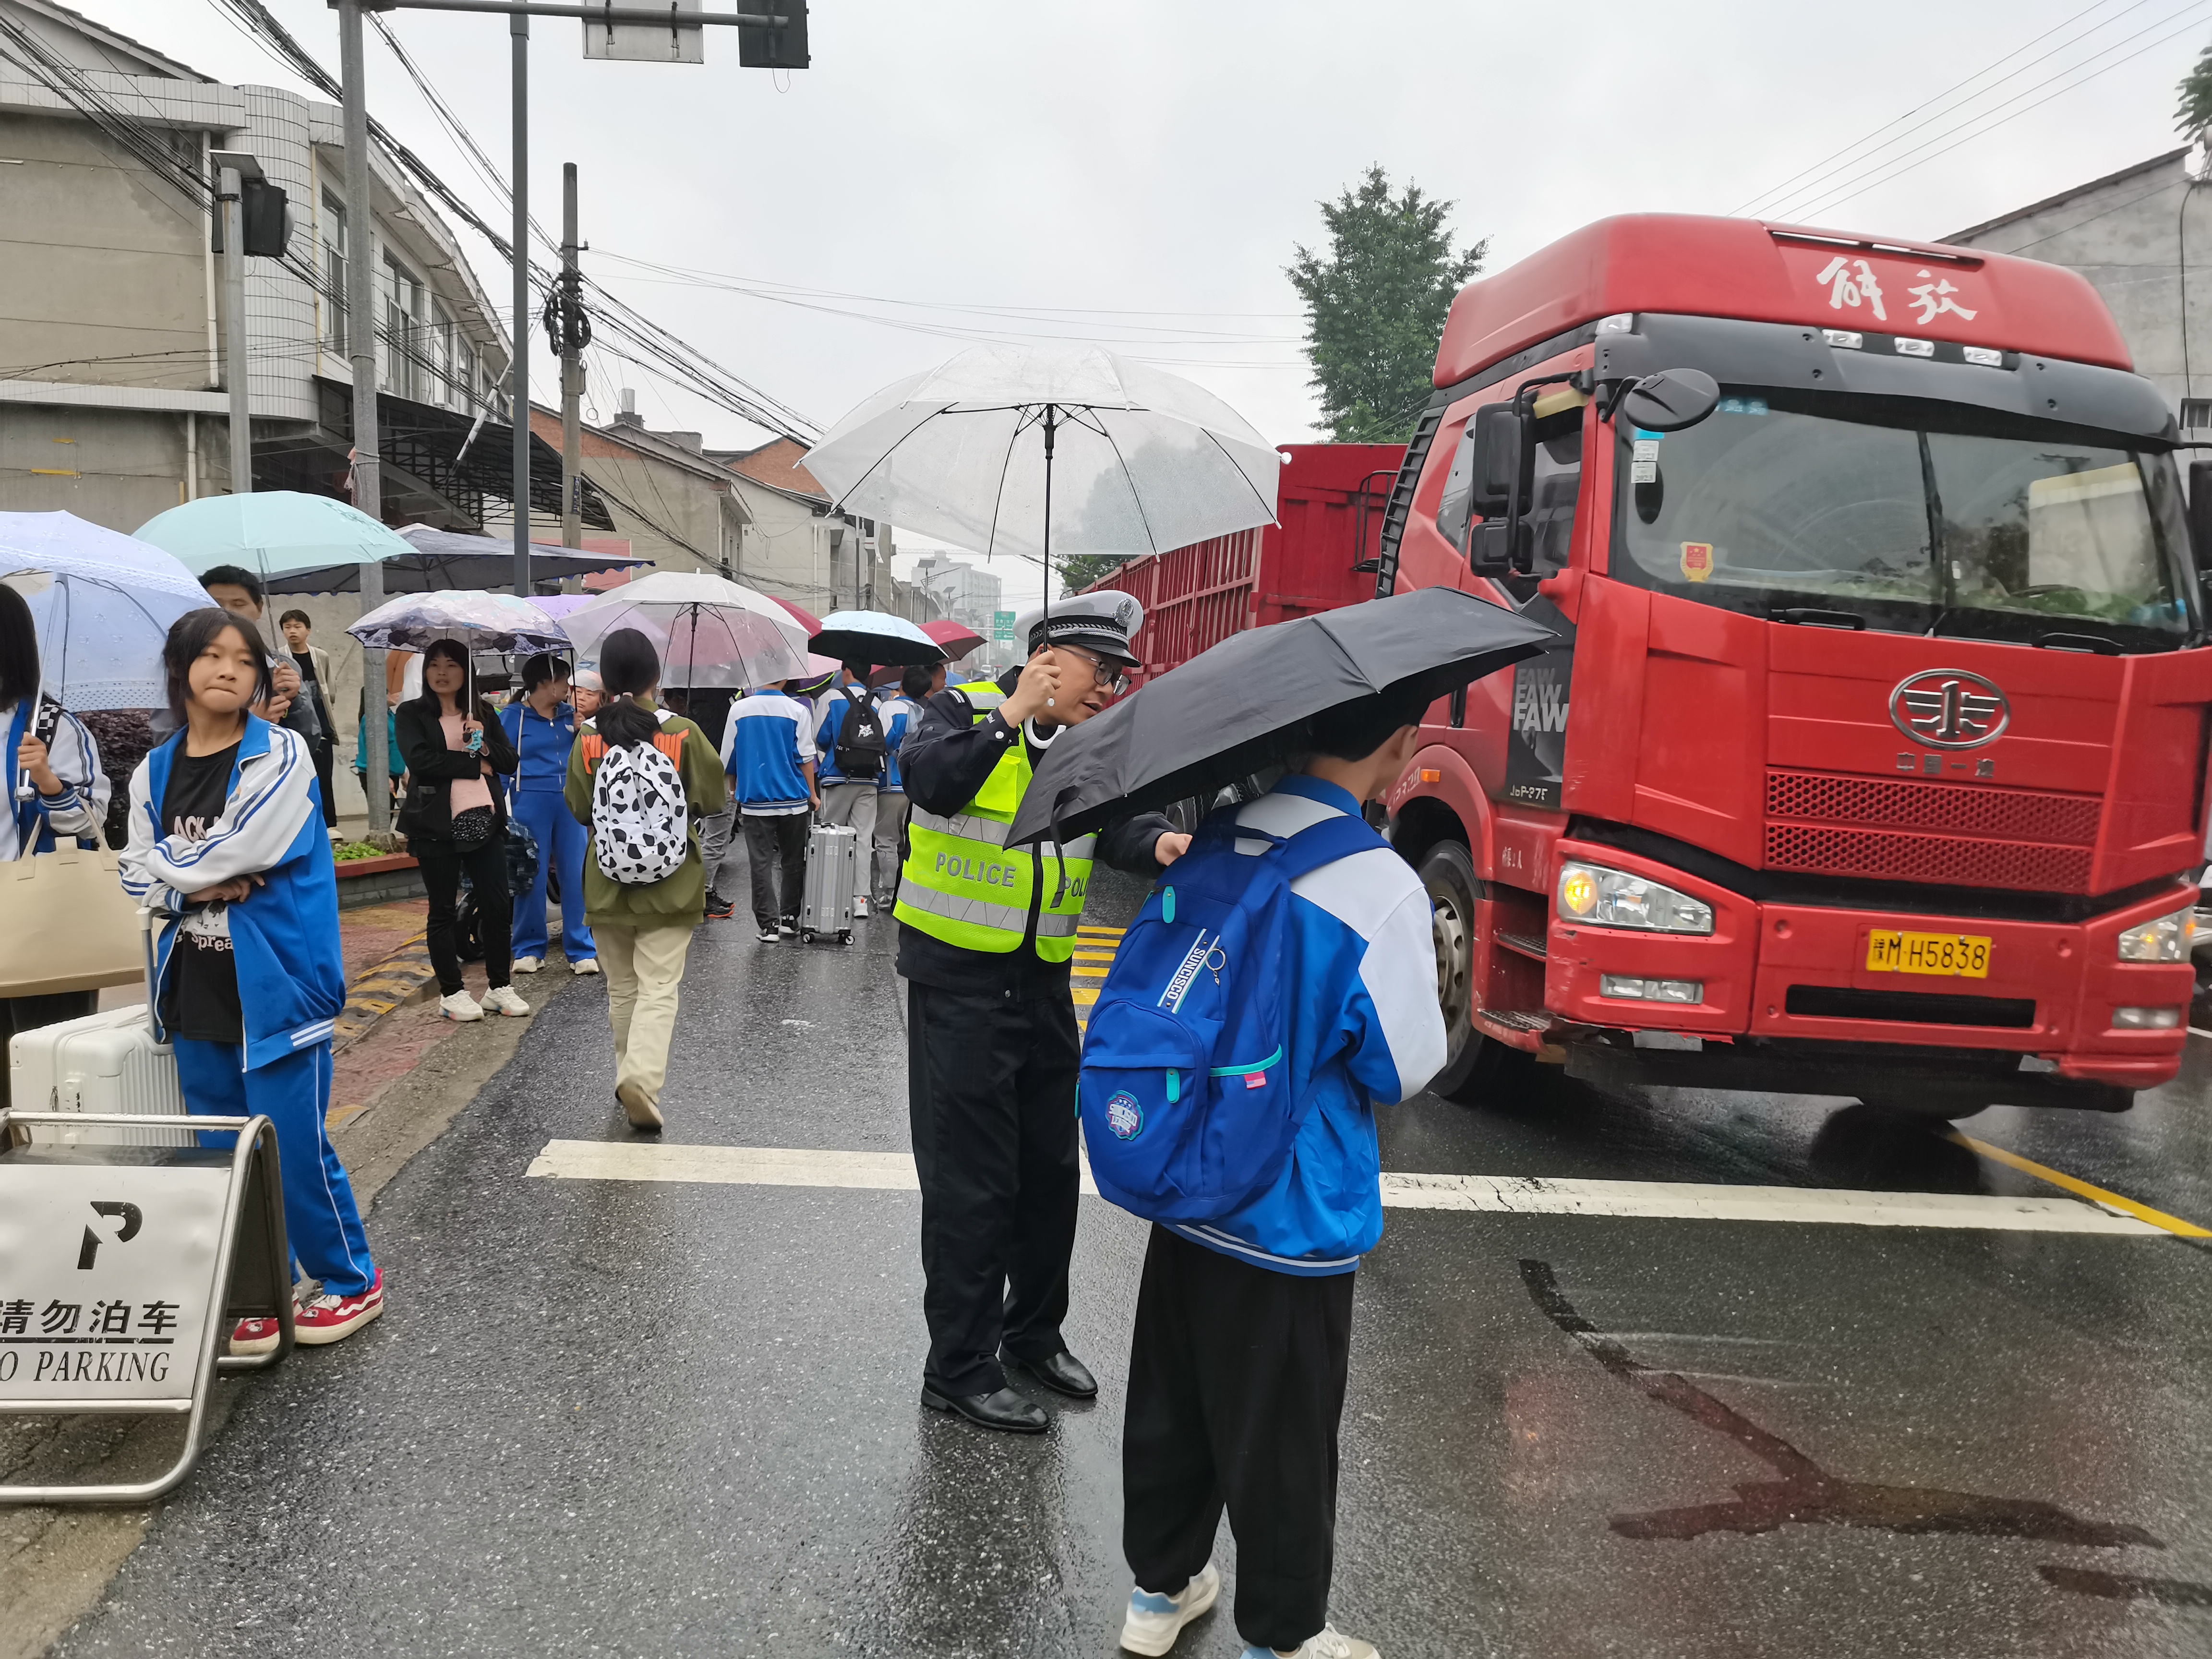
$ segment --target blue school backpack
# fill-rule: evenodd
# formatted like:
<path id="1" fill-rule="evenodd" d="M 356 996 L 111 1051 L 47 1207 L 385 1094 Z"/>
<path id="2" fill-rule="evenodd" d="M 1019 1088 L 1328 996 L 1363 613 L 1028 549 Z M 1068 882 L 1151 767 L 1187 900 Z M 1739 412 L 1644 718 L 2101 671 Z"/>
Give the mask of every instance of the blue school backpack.
<path id="1" fill-rule="evenodd" d="M 1188 853 L 1167 871 L 1125 936 L 1087 1026 L 1078 1102 L 1091 1170 L 1102 1196 L 1139 1216 L 1164 1222 L 1224 1218 L 1273 1182 L 1283 1168 L 1300 1126 L 1286 1053 L 1291 881 L 1324 864 L 1387 844 L 1360 818 L 1336 815 L 1285 839 L 1235 823 L 1237 807 L 1223 808 L 1202 823 Z M 1249 856 L 1234 849 L 1237 839 L 1273 842 L 1266 853 Z"/>

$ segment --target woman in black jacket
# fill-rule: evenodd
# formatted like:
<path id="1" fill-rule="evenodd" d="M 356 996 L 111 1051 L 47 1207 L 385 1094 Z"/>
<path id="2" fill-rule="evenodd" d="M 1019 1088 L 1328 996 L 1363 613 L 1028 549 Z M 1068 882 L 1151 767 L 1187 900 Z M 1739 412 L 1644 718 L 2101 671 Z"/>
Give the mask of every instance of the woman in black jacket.
<path id="1" fill-rule="evenodd" d="M 401 821 L 428 894 L 428 945 L 441 991 L 441 1012 L 444 1018 L 480 1020 L 487 1012 L 526 1018 L 532 1011 L 511 987 L 511 907 L 505 838 L 507 811 L 502 778 L 516 771 L 517 756 L 491 709 L 480 699 L 464 708 L 469 664 L 465 648 L 453 641 L 437 641 L 424 652 L 422 696 L 401 705 L 395 714 L 396 737 L 411 779 Z M 456 932 L 459 878 L 465 869 L 475 890 L 489 989 L 481 1006 L 464 988 Z"/>

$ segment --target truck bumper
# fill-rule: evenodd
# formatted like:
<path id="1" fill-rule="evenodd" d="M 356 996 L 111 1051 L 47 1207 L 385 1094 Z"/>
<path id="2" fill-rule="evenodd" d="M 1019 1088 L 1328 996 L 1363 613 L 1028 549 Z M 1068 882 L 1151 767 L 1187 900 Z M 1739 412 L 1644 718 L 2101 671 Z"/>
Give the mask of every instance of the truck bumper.
<path id="1" fill-rule="evenodd" d="M 1756 1054 L 1778 1068 L 1802 1053 L 1875 1067 L 1887 1049 L 2006 1057 L 2015 1072 L 2023 1055 L 2034 1066 L 2013 1089 L 2063 1096 L 2066 1084 L 2133 1091 L 2169 1081 L 2179 1068 L 2194 975 L 2190 963 L 2121 963 L 2116 941 L 2122 930 L 2191 905 L 2195 890 L 2185 884 L 2079 922 L 2033 922 L 1759 902 L 1613 848 L 1564 842 L 1559 855 L 1641 874 L 1690 893 L 1713 907 L 1714 933 L 1693 938 L 1551 921 L 1547 941 L 1546 1006 L 1555 1017 L 1583 1025 L 1629 1031 L 1655 1030 L 1724 1040 L 1705 1044 L 1707 1053 L 1737 1040 L 1743 1056 L 1691 1066 L 1687 1052 L 1652 1062 L 1659 1068 L 1743 1074 Z M 1877 930 L 1966 935 L 1989 940 L 1987 977 L 1977 979 L 1883 971 L 1869 968 L 1869 936 Z M 1691 981 L 1702 988 L 1695 1003 L 1645 1002 L 1605 994 L 1607 979 Z M 2114 1023 L 2120 1008 L 2176 1010 L 2175 1026 L 2133 1030 Z M 1782 1082 L 1711 1082 L 1705 1086 L 1784 1089 Z M 1973 1074 L 1982 1081 L 1992 1077 L 1986 1057 Z"/>

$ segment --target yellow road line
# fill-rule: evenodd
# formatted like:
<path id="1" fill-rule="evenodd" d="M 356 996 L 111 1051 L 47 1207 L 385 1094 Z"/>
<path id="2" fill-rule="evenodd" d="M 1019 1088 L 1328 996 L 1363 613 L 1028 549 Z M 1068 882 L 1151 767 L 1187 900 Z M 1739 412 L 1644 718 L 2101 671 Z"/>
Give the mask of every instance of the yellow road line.
<path id="1" fill-rule="evenodd" d="M 1119 939 L 1125 935 L 1127 930 L 1079 924 L 1079 936 Z"/>
<path id="2" fill-rule="evenodd" d="M 1100 995 L 1099 990 L 1083 987 L 1072 988 L 1072 995 L 1074 1005 L 1078 1007 L 1088 1007 L 1096 1004 Z"/>
<path id="3" fill-rule="evenodd" d="M 2130 1215 L 2180 1237 L 2212 1238 L 2212 1231 L 1954 1129 L 1949 1138 L 1981 1156 L 2050 1183 L 2084 1199 Z"/>
<path id="4" fill-rule="evenodd" d="M 1098 951 L 1078 950 L 1074 954 L 1074 961 L 1081 962 L 1112 963 L 1115 958 L 1116 952 L 1110 951 Z"/>

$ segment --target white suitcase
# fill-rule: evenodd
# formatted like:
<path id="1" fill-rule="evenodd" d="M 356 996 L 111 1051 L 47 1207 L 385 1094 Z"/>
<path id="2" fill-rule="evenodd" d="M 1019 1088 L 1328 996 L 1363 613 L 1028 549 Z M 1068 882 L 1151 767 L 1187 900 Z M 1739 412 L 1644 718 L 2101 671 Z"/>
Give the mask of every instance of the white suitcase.
<path id="1" fill-rule="evenodd" d="M 9 1042 L 10 1104 L 21 1110 L 124 1115 L 180 1115 L 185 1113 L 173 1049 L 154 1041 L 146 1006 L 141 1003 L 18 1034 Z M 26 1125 L 33 1145 L 173 1146 L 193 1145 L 193 1132 L 180 1129 Z"/>
<path id="2" fill-rule="evenodd" d="M 854 918 L 854 902 L 858 878 L 858 833 L 852 826 L 812 825 L 805 863 L 804 901 L 799 925 L 802 942 L 827 938 L 847 943 L 851 939 Z"/>

